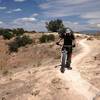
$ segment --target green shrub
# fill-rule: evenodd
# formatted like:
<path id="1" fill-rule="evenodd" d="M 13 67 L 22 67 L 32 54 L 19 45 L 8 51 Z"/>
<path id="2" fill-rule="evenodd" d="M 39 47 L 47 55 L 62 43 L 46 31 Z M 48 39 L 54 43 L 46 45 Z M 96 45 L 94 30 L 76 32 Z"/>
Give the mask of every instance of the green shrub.
<path id="1" fill-rule="evenodd" d="M 9 46 L 9 51 L 12 52 L 18 52 L 19 45 L 18 44 L 16 41 L 14 41 L 10 43 Z"/>
<path id="2" fill-rule="evenodd" d="M 5 40 L 6 39 L 10 39 L 14 36 L 12 32 L 6 32 L 6 31 L 2 34 Z"/>
<path id="3" fill-rule="evenodd" d="M 44 43 L 48 41 L 48 36 L 46 35 L 42 35 L 39 40 L 40 40 L 41 43 Z"/>
<path id="4" fill-rule="evenodd" d="M 55 36 L 52 34 L 51 34 L 48 36 L 49 40 L 50 41 L 54 41 L 55 40 Z"/>
<path id="5" fill-rule="evenodd" d="M 40 42 L 40 43 L 44 43 L 48 42 L 53 41 L 55 40 L 55 36 L 52 34 L 48 35 L 43 35 L 39 38 Z"/>
<path id="6" fill-rule="evenodd" d="M 4 29 L 0 28 L 0 34 L 1 36 L 4 32 Z"/>
<path id="7" fill-rule="evenodd" d="M 16 41 L 19 47 L 24 46 L 28 44 L 31 44 L 32 43 L 32 39 L 30 39 L 30 37 L 25 35 L 21 37 L 18 36 L 16 39 Z"/>
<path id="8" fill-rule="evenodd" d="M 10 52 L 17 52 L 19 50 L 17 49 L 28 44 L 31 44 L 33 42 L 31 38 L 29 36 L 23 35 L 25 36 L 17 36 L 14 41 L 9 44 L 9 48 Z"/>
<path id="9" fill-rule="evenodd" d="M 23 28 L 16 28 L 18 29 L 13 29 L 12 31 L 16 36 L 20 36 L 24 34 L 25 32 Z"/>
<path id="10" fill-rule="evenodd" d="M 0 29 L 0 35 L 2 35 L 4 39 L 10 39 L 14 36 L 12 31 L 9 29 Z"/>

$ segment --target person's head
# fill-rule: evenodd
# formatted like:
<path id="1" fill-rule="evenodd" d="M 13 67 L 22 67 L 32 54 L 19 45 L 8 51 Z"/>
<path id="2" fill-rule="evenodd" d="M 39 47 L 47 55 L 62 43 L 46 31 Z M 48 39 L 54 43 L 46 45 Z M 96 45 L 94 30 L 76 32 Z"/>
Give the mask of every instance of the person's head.
<path id="1" fill-rule="evenodd" d="M 71 30 L 68 28 L 66 28 L 66 33 L 71 33 Z"/>
<path id="2" fill-rule="evenodd" d="M 69 35 L 73 34 L 73 30 L 72 32 L 71 28 L 67 27 L 66 30 L 65 34 Z"/>
<path id="3" fill-rule="evenodd" d="M 66 33 L 71 33 L 72 31 L 72 29 L 68 27 L 66 27 Z"/>
<path id="4" fill-rule="evenodd" d="M 71 29 L 72 28 L 66 27 L 59 29 L 58 33 L 60 37 L 63 35 L 67 36 L 65 35 L 70 36 L 74 33 L 73 32 Z"/>

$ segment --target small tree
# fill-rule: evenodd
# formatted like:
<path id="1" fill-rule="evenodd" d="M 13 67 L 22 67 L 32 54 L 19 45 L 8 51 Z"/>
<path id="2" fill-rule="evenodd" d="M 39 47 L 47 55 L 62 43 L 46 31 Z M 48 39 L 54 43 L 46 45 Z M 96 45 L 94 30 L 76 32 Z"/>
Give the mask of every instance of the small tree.
<path id="1" fill-rule="evenodd" d="M 55 32 L 59 32 L 57 31 L 61 28 L 64 28 L 64 24 L 63 24 L 62 20 L 58 19 L 54 20 L 49 21 L 51 22 L 46 22 L 46 27 L 48 31 Z"/>
<path id="2" fill-rule="evenodd" d="M 24 34 L 25 32 L 23 28 L 18 28 L 16 29 L 11 30 L 13 31 L 13 32 L 16 36 L 20 36 Z"/>

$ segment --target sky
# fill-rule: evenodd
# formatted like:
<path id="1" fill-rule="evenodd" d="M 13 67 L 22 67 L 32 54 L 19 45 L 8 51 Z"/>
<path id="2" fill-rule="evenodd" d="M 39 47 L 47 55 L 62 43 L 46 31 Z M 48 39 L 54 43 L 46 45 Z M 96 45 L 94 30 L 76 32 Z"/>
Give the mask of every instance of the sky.
<path id="1" fill-rule="evenodd" d="M 57 19 L 61 19 L 66 27 L 68 27 L 72 28 L 73 31 L 78 31 L 95 30 L 100 30 L 100 0 L 0 0 L 0 28 L 23 28 L 26 30 L 30 30 L 30 31 L 34 30 L 39 31 L 47 31 L 45 27 L 45 22 L 47 22 L 51 20 Z"/>

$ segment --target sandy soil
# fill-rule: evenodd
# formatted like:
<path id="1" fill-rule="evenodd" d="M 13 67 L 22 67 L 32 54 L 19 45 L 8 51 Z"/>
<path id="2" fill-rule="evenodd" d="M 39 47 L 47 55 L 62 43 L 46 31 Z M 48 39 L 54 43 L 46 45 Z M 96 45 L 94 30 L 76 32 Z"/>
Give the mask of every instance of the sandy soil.
<path id="1" fill-rule="evenodd" d="M 95 96 L 99 93 L 100 86 L 100 82 L 96 82 L 100 80 L 99 76 L 100 74 L 96 74 L 97 72 L 99 73 L 99 71 L 95 71 L 98 69 L 94 66 L 98 67 L 97 66 L 99 63 L 99 59 L 98 55 L 100 48 L 97 49 L 95 49 L 95 47 L 97 48 L 98 44 L 100 44 L 100 42 L 97 40 L 93 40 L 91 44 L 91 42 L 84 39 L 82 40 L 81 40 L 79 44 L 80 44 L 82 48 L 79 54 L 73 56 L 72 64 L 73 70 L 66 70 L 64 74 L 61 73 L 59 69 L 61 69 L 59 67 L 55 68 L 56 65 L 59 65 L 60 61 L 59 63 L 58 60 L 54 59 L 49 60 L 49 62 L 46 62 L 38 67 L 34 67 L 33 64 L 34 63 L 30 63 L 27 68 L 23 67 L 15 73 L 9 74 L 8 76 L 0 77 L 0 100 L 93 100 Z M 93 43 L 98 43 L 94 46 L 93 48 Z M 94 60 L 95 58 L 95 62 L 94 64 Z M 95 52 L 95 53 L 92 52 L 96 51 Z M 91 74 L 92 71 L 92 76 Z"/>

